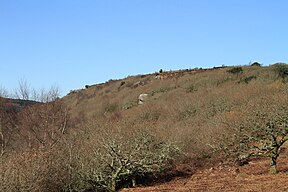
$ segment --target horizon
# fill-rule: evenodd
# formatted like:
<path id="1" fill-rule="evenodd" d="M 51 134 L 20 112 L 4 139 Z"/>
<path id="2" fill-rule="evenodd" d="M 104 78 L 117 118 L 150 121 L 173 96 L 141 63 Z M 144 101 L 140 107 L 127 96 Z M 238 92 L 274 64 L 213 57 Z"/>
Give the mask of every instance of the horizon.
<path id="1" fill-rule="evenodd" d="M 211 68 L 215 66 L 224 66 L 246 65 L 250 62 L 257 62 L 267 65 L 288 61 L 288 55 L 286 49 L 288 28 L 286 24 L 288 2 L 281 0 L 274 2 L 267 0 L 256 0 L 252 2 L 248 0 L 237 0 L 232 2 L 227 0 L 214 1 L 206 0 L 194 2 L 187 0 L 178 1 L 174 0 L 161 0 L 157 1 L 149 0 L 128 0 L 118 1 L 114 0 L 100 1 L 57 1 L 41 2 L 34 0 L 23 1 L 1 1 L 0 4 L 0 73 L 0 87 L 5 87 L 9 92 L 13 92 L 18 86 L 20 80 L 25 79 L 35 89 L 48 88 L 55 85 L 59 87 L 63 97 L 71 90 L 84 88 L 85 85 L 97 84 L 113 79 L 120 79 L 130 76 L 158 72 L 161 68 L 165 71 L 194 68 Z"/>

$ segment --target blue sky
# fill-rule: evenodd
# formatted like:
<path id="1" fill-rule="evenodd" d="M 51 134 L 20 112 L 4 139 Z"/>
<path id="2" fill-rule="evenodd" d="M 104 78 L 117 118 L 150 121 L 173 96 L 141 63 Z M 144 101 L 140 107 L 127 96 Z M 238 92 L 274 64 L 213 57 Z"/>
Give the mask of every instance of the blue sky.
<path id="1" fill-rule="evenodd" d="M 25 79 L 33 88 L 45 88 L 55 85 L 59 86 L 63 96 L 73 89 L 83 88 L 87 84 L 94 84 L 131 75 L 150 73 L 163 69 L 167 70 L 228 65 L 236 65 L 247 64 L 251 61 L 257 61 L 266 65 L 288 61 L 288 21 L 288 0 L 146 0 L 41 0 L 0 0 L 0 86 L 12 91 L 18 86 L 18 80 Z"/>

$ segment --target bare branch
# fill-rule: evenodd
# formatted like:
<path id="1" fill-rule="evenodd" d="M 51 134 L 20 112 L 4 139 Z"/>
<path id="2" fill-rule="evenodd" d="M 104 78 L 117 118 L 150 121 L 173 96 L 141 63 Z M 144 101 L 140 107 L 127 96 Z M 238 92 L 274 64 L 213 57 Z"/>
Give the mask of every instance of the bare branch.
<path id="1" fill-rule="evenodd" d="M 27 82 L 26 80 L 22 79 L 18 81 L 19 86 L 18 88 L 15 92 L 15 95 L 17 99 L 29 100 L 31 95 L 31 91 L 30 86 Z"/>
<path id="2" fill-rule="evenodd" d="M 1 86 L 0 87 L 0 97 L 3 97 L 8 98 L 9 97 L 9 93 L 5 87 Z"/>

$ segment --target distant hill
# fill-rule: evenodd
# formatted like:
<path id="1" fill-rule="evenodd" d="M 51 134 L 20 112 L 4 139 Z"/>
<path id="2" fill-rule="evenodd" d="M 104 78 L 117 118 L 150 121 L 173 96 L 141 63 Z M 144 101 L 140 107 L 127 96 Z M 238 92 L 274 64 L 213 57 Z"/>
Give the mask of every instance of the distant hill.
<path id="1" fill-rule="evenodd" d="M 0 106 L 1 110 L 8 111 L 14 111 L 18 112 L 29 106 L 31 106 L 37 104 L 42 104 L 39 102 L 28 100 L 15 99 L 7 98 L 0 97 Z"/>

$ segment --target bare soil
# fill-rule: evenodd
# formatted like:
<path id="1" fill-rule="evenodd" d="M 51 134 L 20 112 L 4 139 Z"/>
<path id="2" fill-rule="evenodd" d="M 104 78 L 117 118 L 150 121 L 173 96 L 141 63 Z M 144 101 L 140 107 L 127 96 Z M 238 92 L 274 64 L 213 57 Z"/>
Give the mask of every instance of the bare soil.
<path id="1" fill-rule="evenodd" d="M 275 175 L 271 175 L 267 173 L 269 166 L 269 160 L 257 159 L 252 160 L 249 164 L 242 166 L 231 166 L 219 165 L 209 168 L 202 169 L 197 171 L 189 177 L 184 178 L 182 177 L 175 178 L 168 182 L 151 186 L 145 186 L 134 188 L 127 189 L 123 189 L 122 192 L 143 192 L 164 191 L 162 192 L 171 191 L 181 192 L 192 191 L 205 191 L 214 192 L 219 191 L 232 192 L 236 191 L 243 192 L 254 192 L 267 191 L 271 192 L 288 191 L 288 161 L 287 157 L 283 157 L 279 159 L 278 166 L 279 173 Z"/>

